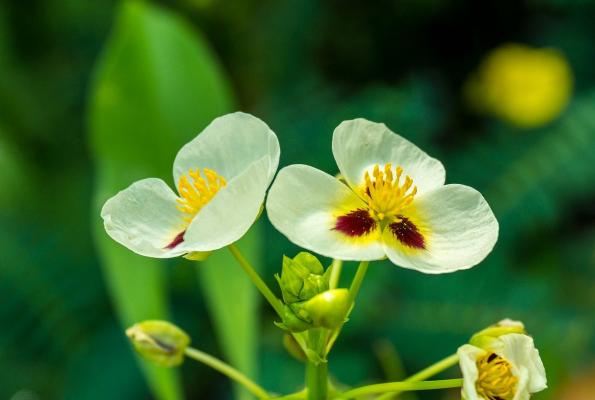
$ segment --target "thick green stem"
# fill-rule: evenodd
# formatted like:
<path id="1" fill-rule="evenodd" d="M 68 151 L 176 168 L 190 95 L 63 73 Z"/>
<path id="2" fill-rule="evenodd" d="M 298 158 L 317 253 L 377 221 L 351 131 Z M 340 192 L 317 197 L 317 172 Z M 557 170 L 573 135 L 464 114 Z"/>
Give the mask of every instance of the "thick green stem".
<path id="1" fill-rule="evenodd" d="M 328 364 L 325 362 L 321 362 L 317 364 L 310 362 L 308 362 L 306 366 L 306 377 L 307 399 L 310 400 L 327 400 L 328 384 Z"/>
<path id="2" fill-rule="evenodd" d="M 404 382 L 414 382 L 421 381 L 428 378 L 433 376 L 453 366 L 458 363 L 459 359 L 458 354 L 455 353 L 433 364 L 411 376 L 407 378 Z M 391 399 L 397 395 L 402 391 L 400 390 L 392 392 L 379 396 L 377 400 L 387 400 Z"/>
<path id="3" fill-rule="evenodd" d="M 463 379 L 450 379 L 448 380 L 425 381 L 421 382 L 395 382 L 371 385 L 361 387 L 347 391 L 338 395 L 333 399 L 347 399 L 356 398 L 360 396 L 369 395 L 387 392 L 429 390 L 452 388 L 461 387 L 463 383 Z"/>
<path id="4" fill-rule="evenodd" d="M 186 356 L 202 363 L 216 370 L 242 385 L 255 396 L 260 399 L 267 399 L 271 397 L 264 389 L 240 372 L 222 361 L 208 354 L 193 348 L 188 347 L 185 351 Z"/>
<path id="5" fill-rule="evenodd" d="M 228 248 L 234 257 L 260 292 L 274 309 L 281 318 L 283 314 L 283 306 L 279 300 L 269 288 L 254 268 L 243 256 L 235 244 L 230 244 Z"/>

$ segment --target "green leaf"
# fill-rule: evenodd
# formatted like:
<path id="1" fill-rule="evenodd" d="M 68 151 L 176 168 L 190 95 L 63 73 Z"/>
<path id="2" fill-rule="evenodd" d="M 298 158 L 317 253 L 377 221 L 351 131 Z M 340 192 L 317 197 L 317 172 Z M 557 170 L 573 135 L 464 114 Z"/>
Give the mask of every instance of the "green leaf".
<path id="1" fill-rule="evenodd" d="M 221 343 L 231 364 L 254 380 L 256 380 L 256 365 L 257 323 L 259 319 L 258 308 L 260 297 L 250 281 L 228 250 L 223 249 L 216 252 L 198 266 L 200 282 L 207 299 Z M 263 264 L 263 257 L 260 250 L 263 244 L 260 223 L 256 223 L 251 229 L 237 244 L 243 254 L 256 269 Z M 253 398 L 247 391 L 236 386 L 236 398 L 244 400 Z"/>
<path id="2" fill-rule="evenodd" d="M 105 200 L 138 179 L 156 175 L 171 182 L 172 163 L 178 149 L 217 116 L 227 112 L 231 107 L 230 93 L 217 64 L 208 48 L 198 33 L 177 17 L 154 6 L 130 0 L 121 6 L 114 29 L 99 62 L 91 92 L 89 124 L 97 176 L 92 217 L 97 247 L 113 301 L 124 326 L 146 319 L 167 319 L 167 299 L 164 279 L 165 267 L 162 261 L 138 256 L 108 238 L 103 229 L 99 211 Z M 142 362 L 142 366 L 152 389 L 159 399 L 182 399 L 182 391 L 175 371 L 158 368 Z"/>

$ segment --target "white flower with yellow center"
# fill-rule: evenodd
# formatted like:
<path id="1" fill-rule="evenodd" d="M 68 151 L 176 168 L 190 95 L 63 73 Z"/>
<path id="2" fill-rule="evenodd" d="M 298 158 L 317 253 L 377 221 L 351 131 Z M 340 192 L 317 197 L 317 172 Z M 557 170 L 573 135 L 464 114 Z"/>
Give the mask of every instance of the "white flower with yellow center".
<path id="1" fill-rule="evenodd" d="M 525 334 L 511 333 L 494 338 L 481 347 L 468 344 L 461 346 L 458 351 L 460 365 L 464 381 L 462 391 L 462 397 L 466 400 L 528 400 L 532 394 L 547 388 L 547 381 L 544 367 L 538 352 L 531 337 Z"/>
<path id="2" fill-rule="evenodd" d="M 489 206 L 480 193 L 470 187 L 461 185 L 445 185 L 445 171 L 442 164 L 402 137 L 392 132 L 383 124 L 357 119 L 341 123 L 334 131 L 332 146 L 333 154 L 345 183 L 336 178 L 310 166 L 293 164 L 281 170 L 271 188 L 267 202 L 267 211 L 272 224 L 295 244 L 329 257 L 346 260 L 377 260 L 387 256 L 394 264 L 428 273 L 443 273 L 472 267 L 484 259 L 494 246 L 498 235 L 498 224 Z"/>
<path id="3" fill-rule="evenodd" d="M 278 167 L 280 151 L 277 137 L 263 121 L 251 115 L 237 112 L 217 118 L 194 139 L 181 148 L 174 161 L 173 173 L 178 191 L 178 195 L 162 180 L 155 178 L 144 179 L 136 182 L 107 201 L 101 212 L 107 233 L 115 240 L 138 254 L 159 258 L 173 257 L 193 252 L 206 252 L 218 249 L 235 242 L 243 236 L 259 215 L 267 189 Z"/>

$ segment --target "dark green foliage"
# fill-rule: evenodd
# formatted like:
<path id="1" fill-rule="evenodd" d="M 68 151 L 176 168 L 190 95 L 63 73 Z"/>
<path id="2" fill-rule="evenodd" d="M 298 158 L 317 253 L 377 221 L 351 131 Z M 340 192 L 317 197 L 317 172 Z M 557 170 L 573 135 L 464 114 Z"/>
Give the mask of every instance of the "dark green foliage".
<path id="1" fill-rule="evenodd" d="M 475 3 L 438 1 L 322 2 L 310 0 L 228 2 L 177 0 L 161 1 L 169 13 L 130 19 L 126 35 L 161 44 L 150 50 L 107 41 L 111 28 L 122 31 L 117 2 L 36 1 L 0 3 L 0 370 L 0 397 L 9 399 L 20 390 L 31 390 L 44 399 L 146 399 L 151 395 L 115 315 L 131 318 L 140 300 L 150 313 L 165 313 L 167 298 L 173 321 L 184 327 L 200 347 L 250 370 L 259 355 L 260 384 L 273 391 L 298 389 L 302 383 L 302 366 L 283 351 L 280 331 L 271 323 L 275 317 L 265 303 L 261 317 L 239 269 L 215 258 L 199 268 L 225 264 L 225 269 L 202 271 L 197 284 L 194 268 L 178 260 L 163 264 L 130 256 L 155 296 L 141 300 L 142 285 L 126 311 L 116 306 L 107 289 L 125 285 L 135 266 L 124 267 L 119 281 L 103 269 L 93 241 L 102 235 L 96 211 L 104 198 L 138 178 L 155 175 L 171 181 L 171 165 L 176 149 L 213 118 L 231 108 L 228 91 L 236 93 L 242 109 L 263 118 L 280 137 L 283 164 L 306 163 L 335 174 L 331 150 L 331 132 L 341 120 L 360 117 L 381 121 L 445 162 L 448 182 L 468 184 L 481 190 L 500 221 L 500 239 L 493 253 L 477 268 L 449 275 L 427 276 L 382 262 L 372 264 L 356 306 L 331 356 L 331 372 L 345 385 L 384 380 L 384 371 L 372 348 L 386 339 L 393 345 L 409 373 L 451 353 L 474 332 L 504 317 L 522 319 L 542 352 L 551 388 L 534 399 L 552 399 L 572 374 L 593 366 L 595 354 L 595 213 L 595 77 L 592 66 L 595 5 L 592 1 L 537 0 L 528 2 L 504 1 L 485 8 Z M 561 48 L 576 75 L 574 99 L 559 119 L 538 130 L 523 130 L 472 115 L 460 98 L 463 81 L 489 49 L 508 41 Z M 88 97 L 101 79 L 92 79 L 91 72 L 98 58 L 125 98 L 95 125 L 90 156 L 85 116 Z M 256 237 L 248 238 L 255 262 L 265 250 L 263 277 L 274 288 L 274 273 L 280 272 L 283 253 L 293 257 L 299 251 L 269 225 L 264 213 Z M 182 369 L 187 398 L 232 398 L 231 386 L 218 374 L 188 363 Z M 228 314 L 224 310 L 239 301 L 257 317 L 263 333 L 245 330 L 242 341 L 260 340 L 260 349 L 240 350 L 232 335 L 216 339 L 217 328 L 252 320 L 249 313 Z M 231 81 L 230 89 L 222 82 L 201 86 L 191 83 L 214 73 L 208 65 L 180 60 L 191 47 L 205 48 L 207 41 Z M 233 287 L 240 300 L 207 283 L 235 273 Z M 163 25 L 181 16 L 192 22 L 171 32 Z M 345 263 L 342 284 L 347 285 L 356 265 Z M 180 47 L 165 46 L 160 40 L 171 34 Z M 113 52 L 126 56 L 130 63 L 115 64 Z M 440 392 L 417 398 L 443 398 Z M 114 96 L 108 84 L 102 95 Z M 180 95 L 178 88 L 193 88 Z M 456 368 L 444 375 L 456 376 Z"/>

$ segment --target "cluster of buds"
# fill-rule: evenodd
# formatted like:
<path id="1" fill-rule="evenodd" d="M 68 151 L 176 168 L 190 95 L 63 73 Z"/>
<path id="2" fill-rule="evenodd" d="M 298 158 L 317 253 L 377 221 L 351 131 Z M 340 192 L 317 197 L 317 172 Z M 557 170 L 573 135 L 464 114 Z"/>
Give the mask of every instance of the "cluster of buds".
<path id="1" fill-rule="evenodd" d="M 313 255 L 307 252 L 301 252 L 292 259 L 284 256 L 281 275 L 275 275 L 281 289 L 284 304 L 283 322 L 277 325 L 288 331 L 299 332 L 314 328 L 322 327 L 330 329 L 334 329 L 343 323 L 349 307 L 349 294 L 347 289 L 329 289 L 330 269 L 325 270 L 320 261 Z"/>

